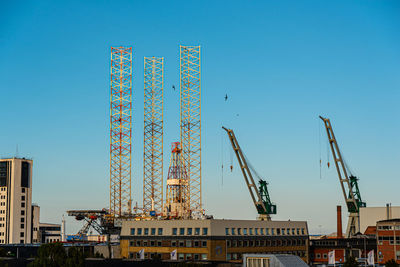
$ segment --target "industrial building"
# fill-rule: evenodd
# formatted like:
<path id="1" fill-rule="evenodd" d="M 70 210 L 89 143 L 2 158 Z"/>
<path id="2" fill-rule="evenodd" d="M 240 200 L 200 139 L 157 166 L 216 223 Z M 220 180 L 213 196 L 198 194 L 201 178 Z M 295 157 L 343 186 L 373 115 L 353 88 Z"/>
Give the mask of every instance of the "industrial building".
<path id="1" fill-rule="evenodd" d="M 24 158 L 9 158 L 7 159 L 0 159 L 0 244 L 10 244 L 23 243 L 21 244 L 31 243 L 32 235 L 32 186 L 32 161 Z"/>
<path id="2" fill-rule="evenodd" d="M 400 218 L 396 219 L 393 219 L 378 221 L 376 226 L 377 248 L 377 253 L 378 257 L 377 264 L 383 264 L 389 260 L 394 259 L 399 265 L 400 261 Z"/>
<path id="3" fill-rule="evenodd" d="M 201 220 L 157 220 L 143 221 L 129 220 L 123 221 L 120 240 L 122 257 L 137 259 L 150 259 L 157 255 L 166 260 L 171 259 L 171 252 L 176 252 L 176 260 L 213 260 L 238 262 L 242 260 L 243 254 L 248 253 L 291 254 L 301 257 L 304 261 L 308 263 L 309 243 L 307 223 L 303 221 L 277 221 L 243 220 L 199 219 Z"/>

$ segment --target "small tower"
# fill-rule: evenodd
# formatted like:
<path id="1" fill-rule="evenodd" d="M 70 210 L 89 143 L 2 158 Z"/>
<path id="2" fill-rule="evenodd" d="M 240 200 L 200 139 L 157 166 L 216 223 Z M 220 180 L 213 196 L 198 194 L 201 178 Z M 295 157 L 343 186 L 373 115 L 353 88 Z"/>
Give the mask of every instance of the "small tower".
<path id="1" fill-rule="evenodd" d="M 185 163 L 182 156 L 182 150 L 179 142 L 173 142 L 172 145 L 172 152 L 170 164 L 167 178 L 166 203 L 164 209 L 164 214 L 169 217 L 178 218 L 188 218 L 190 215 L 190 195 L 189 182 L 187 173 Z"/>

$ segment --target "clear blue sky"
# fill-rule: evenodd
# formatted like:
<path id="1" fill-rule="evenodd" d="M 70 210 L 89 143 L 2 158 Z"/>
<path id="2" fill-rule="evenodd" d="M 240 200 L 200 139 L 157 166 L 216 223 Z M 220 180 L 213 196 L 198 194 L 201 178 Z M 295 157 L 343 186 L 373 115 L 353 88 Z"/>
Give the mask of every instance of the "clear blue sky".
<path id="1" fill-rule="evenodd" d="M 221 169 L 222 157 L 226 171 L 230 164 L 230 149 L 227 138 L 220 128 L 222 124 L 234 129 L 240 144 L 255 167 L 270 183 L 270 196 L 279 207 L 275 220 L 308 220 L 311 232 L 330 232 L 335 230 L 335 205 L 344 203 L 335 169 L 327 167 L 326 135 L 317 116 L 321 114 L 331 118 L 338 141 L 349 164 L 360 179 L 361 194 L 369 206 L 384 205 L 387 201 L 400 206 L 398 190 L 400 186 L 399 172 L 400 30 L 400 1 L 309 1 L 40 1 L 2 1 L 0 11 L 0 115 L 0 153 L 2 157 L 14 155 L 18 144 L 19 155 L 34 158 L 33 200 L 41 206 L 42 221 L 60 222 L 62 214 L 69 209 L 103 208 L 108 205 L 109 171 L 109 84 L 110 46 L 132 46 L 134 51 L 133 78 L 133 200 L 142 203 L 143 104 L 143 56 L 165 56 L 165 170 L 168 166 L 170 142 L 179 140 L 179 93 L 172 90 L 172 84 L 179 85 L 179 45 L 202 45 L 203 196 L 206 210 L 219 218 L 254 219 L 256 213 L 235 160 L 233 173 L 225 172 L 222 185 Z M 78 226 L 69 219 L 68 232 L 75 231 Z M 323 160 L 322 179 L 319 174 L 320 152 Z M 226 93 L 230 97 L 226 103 L 223 98 Z"/>

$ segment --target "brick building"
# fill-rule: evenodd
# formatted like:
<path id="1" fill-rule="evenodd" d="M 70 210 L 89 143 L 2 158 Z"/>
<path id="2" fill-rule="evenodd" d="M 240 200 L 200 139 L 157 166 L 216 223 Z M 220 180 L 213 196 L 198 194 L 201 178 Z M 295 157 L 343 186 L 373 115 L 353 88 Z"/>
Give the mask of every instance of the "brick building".
<path id="1" fill-rule="evenodd" d="M 378 259 L 377 263 L 382 264 L 392 259 L 395 259 L 397 263 L 400 263 L 400 219 L 391 219 L 387 220 L 384 220 L 377 222 L 376 232 L 377 240 L 377 251 Z"/>
<path id="2" fill-rule="evenodd" d="M 244 220 L 225 220 L 205 219 L 203 220 L 164 220 L 142 221 L 123 221 L 121 232 L 121 257 L 136 259 L 140 258 L 139 252 L 143 251 L 145 259 L 152 258 L 156 255 L 167 261 L 171 257 L 171 252 L 176 250 L 177 260 L 210 260 L 240 262 L 244 253 L 292 254 L 300 257 L 308 263 L 309 245 L 307 222 L 297 221 L 266 221 Z"/>

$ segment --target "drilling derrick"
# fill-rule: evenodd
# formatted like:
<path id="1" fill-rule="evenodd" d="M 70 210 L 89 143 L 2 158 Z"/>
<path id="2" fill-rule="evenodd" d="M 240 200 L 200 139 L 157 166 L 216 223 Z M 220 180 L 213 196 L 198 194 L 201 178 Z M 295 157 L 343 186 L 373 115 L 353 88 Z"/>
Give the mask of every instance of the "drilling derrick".
<path id="1" fill-rule="evenodd" d="M 147 211 L 153 210 L 159 213 L 162 211 L 163 199 L 163 58 L 153 57 L 144 57 L 144 134 L 143 181 L 143 208 Z"/>
<path id="2" fill-rule="evenodd" d="M 188 218 L 190 215 L 190 195 L 189 180 L 185 166 L 185 164 L 179 142 L 172 143 L 172 152 L 170 164 L 168 173 L 167 182 L 167 186 L 166 203 L 164 208 L 164 212 L 166 216 L 170 217 L 179 218 Z"/>
<path id="3" fill-rule="evenodd" d="M 132 124 L 132 47 L 111 47 L 111 84 L 110 107 L 110 213 L 112 217 L 120 217 L 126 213 L 130 213 L 131 195 L 131 154 Z"/>
<path id="4" fill-rule="evenodd" d="M 186 165 L 190 186 L 190 209 L 193 211 L 200 212 L 202 211 L 201 180 L 201 90 L 200 67 L 200 46 L 180 46 L 180 77 L 181 83 L 180 88 L 181 110 L 181 134 L 182 154 L 183 160 Z"/>

